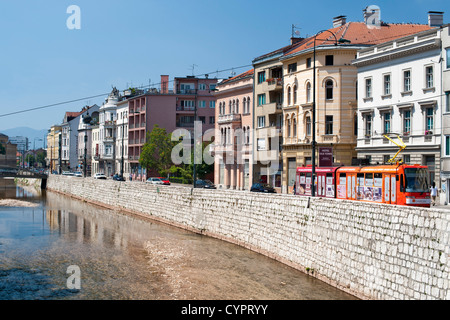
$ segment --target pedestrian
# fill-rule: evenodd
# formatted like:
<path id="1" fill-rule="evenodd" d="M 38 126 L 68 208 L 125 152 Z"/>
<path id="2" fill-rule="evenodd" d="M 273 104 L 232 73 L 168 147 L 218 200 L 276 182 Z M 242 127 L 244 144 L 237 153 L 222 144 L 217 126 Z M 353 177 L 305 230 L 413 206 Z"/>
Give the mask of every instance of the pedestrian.
<path id="1" fill-rule="evenodd" d="M 130 173 L 129 178 L 130 181 L 132 181 L 132 173 Z"/>
<path id="2" fill-rule="evenodd" d="M 430 192 L 430 193 L 432 200 L 432 206 L 435 206 L 436 202 L 437 190 L 435 183 L 436 182 L 433 182 Z"/>
<path id="3" fill-rule="evenodd" d="M 293 194 L 296 195 L 296 185 L 294 182 L 293 190 Z"/>

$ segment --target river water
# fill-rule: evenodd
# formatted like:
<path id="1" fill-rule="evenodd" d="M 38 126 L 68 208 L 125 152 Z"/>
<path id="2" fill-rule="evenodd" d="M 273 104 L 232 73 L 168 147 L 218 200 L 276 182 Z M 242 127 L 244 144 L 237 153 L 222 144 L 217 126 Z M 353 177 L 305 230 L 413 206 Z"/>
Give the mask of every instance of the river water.
<path id="1" fill-rule="evenodd" d="M 235 245 L 156 222 L 148 221 L 116 211 L 95 206 L 54 193 L 37 190 L 30 187 L 17 187 L 11 182 L 3 180 L 0 184 L 0 199 L 18 199 L 34 205 L 30 207 L 16 207 L 0 206 L 0 300 L 27 300 L 31 299 L 60 300 L 123 300 L 127 299 L 164 300 L 351 300 L 356 298 L 299 271 L 259 254 Z M 78 287 L 73 277 L 79 275 Z"/>

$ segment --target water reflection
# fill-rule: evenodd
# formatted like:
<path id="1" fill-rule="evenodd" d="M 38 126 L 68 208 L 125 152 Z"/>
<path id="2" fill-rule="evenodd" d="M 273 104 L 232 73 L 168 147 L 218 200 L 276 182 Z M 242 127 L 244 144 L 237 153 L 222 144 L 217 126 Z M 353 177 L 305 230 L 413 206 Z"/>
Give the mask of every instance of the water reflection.
<path id="1" fill-rule="evenodd" d="M 109 210 L 49 192 L 47 192 L 38 208 L 0 208 L 0 299 L 207 299 L 353 299 L 355 298 L 289 267 L 263 256 L 234 245 L 162 224 L 144 220 L 116 211 Z M 67 268 L 72 265 L 80 266 L 81 273 L 81 290 L 67 290 Z"/>

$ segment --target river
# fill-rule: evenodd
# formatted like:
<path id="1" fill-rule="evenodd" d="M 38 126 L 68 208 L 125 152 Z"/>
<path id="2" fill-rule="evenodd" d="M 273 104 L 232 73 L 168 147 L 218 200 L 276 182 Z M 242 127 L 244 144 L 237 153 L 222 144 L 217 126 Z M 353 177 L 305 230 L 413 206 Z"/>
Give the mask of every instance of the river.
<path id="1" fill-rule="evenodd" d="M 0 199 L 14 199 L 26 202 L 32 206 L 0 206 L 0 300 L 138 300 L 352 300 L 356 298 L 301 272 L 269 258 L 233 244 L 156 222 L 150 221 L 69 198 L 55 193 L 37 190 L 30 187 L 17 187 L 10 181 L 2 180 L 0 184 Z M 76 275 L 80 282 L 72 281 Z"/>

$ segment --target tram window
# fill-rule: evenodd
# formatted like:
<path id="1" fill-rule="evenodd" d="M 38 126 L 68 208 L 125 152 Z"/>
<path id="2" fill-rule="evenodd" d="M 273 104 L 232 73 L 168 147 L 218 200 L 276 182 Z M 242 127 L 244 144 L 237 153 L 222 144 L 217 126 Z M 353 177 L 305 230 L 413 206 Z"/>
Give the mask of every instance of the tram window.
<path id="1" fill-rule="evenodd" d="M 405 191 L 404 186 L 404 177 L 402 173 L 400 176 L 400 191 L 403 192 Z M 399 177 L 397 174 L 397 179 L 398 181 L 398 177 Z"/>
<path id="2" fill-rule="evenodd" d="M 357 178 L 359 187 L 360 186 L 364 186 L 364 173 L 357 173 Z"/>
<path id="3" fill-rule="evenodd" d="M 342 185 L 346 185 L 346 173 L 341 173 L 340 175 L 339 184 Z"/>
<path id="4" fill-rule="evenodd" d="M 365 176 L 365 186 L 373 186 L 373 173 L 366 173 Z"/>
<path id="5" fill-rule="evenodd" d="M 374 186 L 379 187 L 383 186 L 382 185 L 382 174 L 380 173 L 375 173 L 374 176 Z"/>

